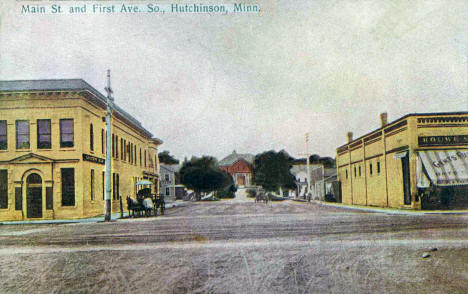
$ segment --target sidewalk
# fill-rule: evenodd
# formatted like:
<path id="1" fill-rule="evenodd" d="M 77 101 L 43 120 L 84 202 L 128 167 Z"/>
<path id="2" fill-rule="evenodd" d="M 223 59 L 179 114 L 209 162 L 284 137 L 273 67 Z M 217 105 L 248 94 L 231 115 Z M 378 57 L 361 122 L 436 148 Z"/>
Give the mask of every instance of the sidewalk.
<path id="1" fill-rule="evenodd" d="M 95 223 L 104 221 L 104 215 L 100 215 L 95 217 L 76 219 L 66 219 L 44 220 L 35 220 L 13 221 L 6 221 L 0 222 L 0 226 L 3 225 L 15 225 L 38 224 L 59 224 L 82 223 Z M 166 204 L 166 209 L 167 209 L 179 206 L 182 206 L 186 203 L 182 202 L 172 202 Z M 111 221 L 115 221 L 120 219 L 120 212 L 116 213 L 111 213 Z M 129 215 L 126 211 L 123 214 L 125 218 Z"/>
<path id="2" fill-rule="evenodd" d="M 313 203 L 324 206 L 353 210 L 367 212 L 371 212 L 391 214 L 414 215 L 442 214 L 453 215 L 468 215 L 468 210 L 413 210 L 393 208 L 381 207 L 374 207 L 355 205 L 350 205 L 341 203 L 318 201 L 320 200 L 311 200 L 311 203 Z M 307 203 L 307 201 L 300 199 L 292 199 L 293 201 Z"/>

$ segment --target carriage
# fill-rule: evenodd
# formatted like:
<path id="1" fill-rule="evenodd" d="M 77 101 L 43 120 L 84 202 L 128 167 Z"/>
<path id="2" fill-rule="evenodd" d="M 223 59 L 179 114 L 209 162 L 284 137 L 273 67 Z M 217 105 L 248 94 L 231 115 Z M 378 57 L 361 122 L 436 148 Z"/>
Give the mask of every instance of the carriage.
<path id="1" fill-rule="evenodd" d="M 129 217 L 131 214 L 133 217 L 138 216 L 145 216 L 147 217 L 152 215 L 157 216 L 157 210 L 159 209 L 161 214 L 164 215 L 165 205 L 164 196 L 159 194 L 155 195 L 151 193 L 151 189 L 152 183 L 148 180 L 141 180 L 136 182 L 137 191 L 136 200 L 127 195 L 127 208 L 129 213 Z"/>
<path id="2" fill-rule="evenodd" d="M 255 200 L 256 204 L 258 202 L 264 201 L 262 202 L 268 203 L 269 201 L 269 196 L 265 191 L 264 189 L 259 189 L 255 196 Z"/>

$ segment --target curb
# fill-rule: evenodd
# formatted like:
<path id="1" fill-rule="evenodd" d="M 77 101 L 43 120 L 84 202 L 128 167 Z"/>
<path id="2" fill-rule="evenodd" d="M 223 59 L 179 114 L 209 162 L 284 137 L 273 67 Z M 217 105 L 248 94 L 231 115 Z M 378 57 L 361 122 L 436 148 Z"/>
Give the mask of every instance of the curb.
<path id="1" fill-rule="evenodd" d="M 456 210 L 452 211 L 446 210 L 436 210 L 432 211 L 416 210 L 410 210 L 394 208 L 384 208 L 360 206 L 354 205 L 350 205 L 338 203 L 329 203 L 317 200 L 311 200 L 311 202 L 322 206 L 333 207 L 352 210 L 364 212 L 369 212 L 390 214 L 411 215 L 468 215 L 468 210 Z"/>

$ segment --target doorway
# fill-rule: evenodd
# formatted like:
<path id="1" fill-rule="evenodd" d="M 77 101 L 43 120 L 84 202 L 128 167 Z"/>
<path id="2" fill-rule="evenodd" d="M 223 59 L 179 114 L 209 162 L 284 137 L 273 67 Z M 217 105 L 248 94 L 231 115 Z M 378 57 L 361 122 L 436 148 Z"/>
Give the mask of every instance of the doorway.
<path id="1" fill-rule="evenodd" d="M 409 152 L 407 152 L 405 156 L 401 158 L 402 166 L 403 183 L 404 197 L 404 203 L 405 205 L 409 205 L 411 204 L 411 200 L 410 179 L 409 158 Z"/>
<path id="2" fill-rule="evenodd" d="M 39 174 L 33 173 L 28 176 L 26 180 L 27 189 L 26 190 L 27 214 L 27 218 L 42 218 L 42 208 L 43 204 L 42 197 L 42 179 Z"/>

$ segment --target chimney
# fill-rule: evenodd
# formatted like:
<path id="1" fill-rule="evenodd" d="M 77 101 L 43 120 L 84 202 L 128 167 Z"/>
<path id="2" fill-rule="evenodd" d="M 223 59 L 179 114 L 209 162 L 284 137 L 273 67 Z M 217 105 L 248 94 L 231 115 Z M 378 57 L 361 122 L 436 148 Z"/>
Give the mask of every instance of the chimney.
<path id="1" fill-rule="evenodd" d="M 347 133 L 348 143 L 350 143 L 353 139 L 353 132 L 349 132 Z"/>
<path id="2" fill-rule="evenodd" d="M 381 126 L 382 127 L 386 126 L 388 123 L 388 116 L 386 112 L 384 112 L 380 114 Z"/>

